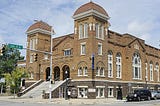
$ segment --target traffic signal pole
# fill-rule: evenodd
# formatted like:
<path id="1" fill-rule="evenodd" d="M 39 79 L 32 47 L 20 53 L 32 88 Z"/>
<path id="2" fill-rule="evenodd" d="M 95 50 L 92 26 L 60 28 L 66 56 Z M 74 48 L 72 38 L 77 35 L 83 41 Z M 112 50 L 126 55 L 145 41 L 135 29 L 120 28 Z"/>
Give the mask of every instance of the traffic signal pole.
<path id="1" fill-rule="evenodd" d="M 52 36 L 54 33 L 51 25 L 51 40 L 50 53 L 51 54 L 50 57 L 50 80 L 49 89 L 50 91 L 49 98 L 51 102 L 52 94 L 52 85 L 51 87 L 52 81 L 52 57 L 53 59 L 52 55 L 52 51 L 53 45 Z"/>

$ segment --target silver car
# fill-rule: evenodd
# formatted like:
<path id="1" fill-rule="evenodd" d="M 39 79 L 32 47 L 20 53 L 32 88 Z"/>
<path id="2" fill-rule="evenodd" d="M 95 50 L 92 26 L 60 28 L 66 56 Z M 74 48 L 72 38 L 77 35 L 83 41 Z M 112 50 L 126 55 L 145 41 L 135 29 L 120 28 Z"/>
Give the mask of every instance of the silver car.
<path id="1" fill-rule="evenodd" d="M 160 91 L 151 91 L 151 98 L 157 100 L 155 99 L 159 99 L 160 97 Z"/>

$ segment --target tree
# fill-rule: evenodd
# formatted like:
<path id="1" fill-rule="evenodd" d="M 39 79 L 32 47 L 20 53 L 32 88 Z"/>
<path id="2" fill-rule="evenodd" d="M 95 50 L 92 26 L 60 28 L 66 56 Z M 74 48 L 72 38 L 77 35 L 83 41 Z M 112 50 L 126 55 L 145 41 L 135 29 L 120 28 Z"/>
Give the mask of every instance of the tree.
<path id="1" fill-rule="evenodd" d="M 24 78 L 28 77 L 28 75 L 25 69 L 16 68 L 16 70 L 15 70 L 10 73 L 8 73 L 4 74 L 6 83 L 7 88 L 8 87 L 10 87 L 10 92 L 13 93 L 18 93 L 20 89 L 21 81 L 22 78 Z"/>
<path id="2" fill-rule="evenodd" d="M 8 48 L 5 44 L 4 47 L 3 55 L 0 56 L 0 78 L 3 77 L 3 74 L 8 73 L 12 74 L 11 73 L 12 71 L 16 69 L 17 63 L 18 60 L 22 60 L 25 58 L 22 56 L 20 56 L 20 53 L 18 49 Z"/>

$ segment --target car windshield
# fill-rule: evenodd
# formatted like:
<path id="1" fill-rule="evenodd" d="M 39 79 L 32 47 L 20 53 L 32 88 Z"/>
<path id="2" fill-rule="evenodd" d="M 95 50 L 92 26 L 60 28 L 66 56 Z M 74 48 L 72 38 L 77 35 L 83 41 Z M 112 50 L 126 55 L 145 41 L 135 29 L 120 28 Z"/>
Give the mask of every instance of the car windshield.
<path id="1" fill-rule="evenodd" d="M 157 93 L 157 91 L 150 91 L 153 93 Z"/>
<path id="2" fill-rule="evenodd" d="M 139 90 L 134 90 L 134 93 L 139 93 L 141 91 Z"/>

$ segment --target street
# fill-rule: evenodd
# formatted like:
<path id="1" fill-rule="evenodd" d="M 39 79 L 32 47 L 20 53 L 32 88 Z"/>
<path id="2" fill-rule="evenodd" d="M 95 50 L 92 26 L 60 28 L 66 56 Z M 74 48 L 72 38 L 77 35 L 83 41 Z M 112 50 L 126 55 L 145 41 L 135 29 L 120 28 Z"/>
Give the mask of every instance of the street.
<path id="1" fill-rule="evenodd" d="M 84 103 L 80 104 L 69 104 L 71 103 L 67 104 L 57 104 L 50 102 L 52 103 L 47 102 L 49 103 L 39 102 L 34 103 L 32 102 L 21 102 L 23 101 L 19 102 L 19 101 L 15 99 L 15 101 L 10 101 L 0 100 L 0 106 L 40 106 L 38 105 L 43 106 L 70 106 L 68 105 L 77 106 L 90 106 L 88 105 L 93 106 L 160 106 L 160 100 L 143 101 L 139 102 L 127 102 L 123 101 L 111 102 L 110 104 L 110 102 L 103 104 L 95 104 L 97 103 L 93 104 L 82 104 Z"/>

